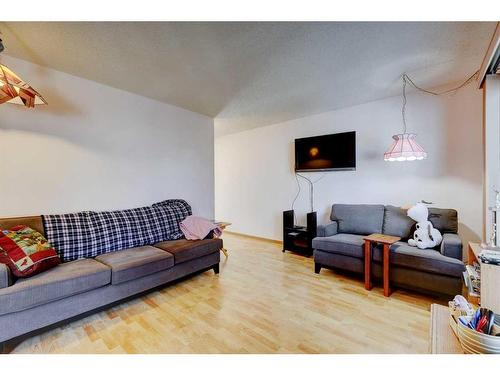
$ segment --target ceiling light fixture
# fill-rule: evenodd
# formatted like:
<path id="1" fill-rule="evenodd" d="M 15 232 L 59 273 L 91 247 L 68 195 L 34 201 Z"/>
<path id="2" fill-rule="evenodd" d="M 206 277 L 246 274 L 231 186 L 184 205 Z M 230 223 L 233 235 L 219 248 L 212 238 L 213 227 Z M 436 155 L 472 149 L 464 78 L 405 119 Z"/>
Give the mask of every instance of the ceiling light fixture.
<path id="1" fill-rule="evenodd" d="M 392 137 L 394 140 L 391 146 L 384 154 L 384 161 L 408 161 L 421 160 L 426 158 L 427 154 L 423 148 L 415 141 L 416 134 L 411 133 L 407 133 L 406 114 L 406 106 L 407 100 L 406 95 L 407 75 L 405 73 L 402 77 L 403 81 L 403 103 L 402 108 L 403 130 L 403 134 L 397 134 Z"/>
<path id="2" fill-rule="evenodd" d="M 423 148 L 415 141 L 416 134 L 410 133 L 405 133 L 401 134 L 397 134 L 392 136 L 394 140 L 391 146 L 384 154 L 384 161 L 407 161 L 422 160 L 426 158 L 427 154 Z"/>
<path id="3" fill-rule="evenodd" d="M 35 105 L 44 104 L 48 104 L 45 100 L 38 92 L 25 82 L 10 69 L 4 65 L 0 64 L 0 104 L 8 103 L 20 104 L 32 109 Z M 4 46 L 0 38 L 0 52 L 4 51 Z"/>
<path id="4" fill-rule="evenodd" d="M 407 132 L 406 115 L 406 106 L 407 102 L 406 91 L 406 85 L 409 83 L 416 89 L 427 94 L 429 94 L 437 96 L 456 91 L 473 81 L 473 80 L 479 72 L 477 71 L 460 85 L 457 87 L 441 92 L 435 92 L 424 89 L 416 85 L 410 77 L 405 72 L 402 76 L 403 84 L 403 103 L 402 107 L 403 133 L 399 134 L 393 135 L 393 142 L 389 149 L 384 154 L 384 161 L 407 161 L 422 160 L 426 158 L 427 154 L 421 145 L 419 145 L 416 140 L 416 134 Z"/>

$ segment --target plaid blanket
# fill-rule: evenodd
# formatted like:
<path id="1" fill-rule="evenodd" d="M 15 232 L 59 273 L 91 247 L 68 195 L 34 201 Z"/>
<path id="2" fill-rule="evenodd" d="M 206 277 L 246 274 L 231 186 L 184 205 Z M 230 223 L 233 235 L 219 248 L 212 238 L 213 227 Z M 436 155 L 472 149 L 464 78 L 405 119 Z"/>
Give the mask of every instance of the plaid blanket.
<path id="1" fill-rule="evenodd" d="M 179 239 L 184 237 L 183 233 L 180 228 L 180 222 L 184 220 L 188 216 L 192 215 L 192 211 L 190 205 L 186 201 L 179 199 L 170 199 L 152 205 L 152 207 L 160 212 L 160 217 L 164 220 L 162 221 L 163 235 L 164 240 L 172 240 Z"/>
<path id="2" fill-rule="evenodd" d="M 163 241 L 182 238 L 183 236 L 178 224 L 191 214 L 191 208 L 185 200 L 173 199 L 156 203 L 151 206 L 124 210 L 99 212 L 87 211 L 77 213 L 57 215 L 43 215 L 44 230 L 48 241 L 53 244 L 62 260 L 69 261 L 84 258 L 92 258 L 104 253 L 116 251 L 139 246 L 150 245 Z"/>

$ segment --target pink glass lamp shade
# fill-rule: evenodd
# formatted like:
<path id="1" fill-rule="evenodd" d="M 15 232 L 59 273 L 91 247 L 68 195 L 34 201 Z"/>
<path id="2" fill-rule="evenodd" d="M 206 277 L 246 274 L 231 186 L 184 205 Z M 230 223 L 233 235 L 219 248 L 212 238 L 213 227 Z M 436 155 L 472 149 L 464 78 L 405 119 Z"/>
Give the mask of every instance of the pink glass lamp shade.
<path id="1" fill-rule="evenodd" d="M 6 103 L 6 102 L 23 105 L 27 107 L 31 108 L 39 104 L 48 104 L 45 100 L 38 92 L 25 82 L 11 70 L 4 65 L 0 65 L 0 104 Z"/>
<path id="2" fill-rule="evenodd" d="M 421 160 L 426 158 L 427 154 L 421 146 L 415 140 L 417 134 L 407 133 L 402 134 L 397 134 L 392 137 L 394 141 L 390 148 L 384 153 L 384 161 L 406 161 Z"/>

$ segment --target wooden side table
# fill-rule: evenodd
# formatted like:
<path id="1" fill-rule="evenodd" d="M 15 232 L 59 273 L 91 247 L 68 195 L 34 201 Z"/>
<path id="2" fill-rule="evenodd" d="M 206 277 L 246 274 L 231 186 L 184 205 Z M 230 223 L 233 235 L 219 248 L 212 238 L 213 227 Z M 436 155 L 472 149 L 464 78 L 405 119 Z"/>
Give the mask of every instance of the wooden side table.
<path id="1" fill-rule="evenodd" d="M 222 231 L 226 229 L 227 227 L 231 225 L 231 223 L 229 222 L 222 222 L 214 221 L 214 225 L 215 223 Z M 221 250 L 226 258 L 228 258 L 228 251 L 227 249 L 223 247 Z"/>
<path id="2" fill-rule="evenodd" d="M 365 242 L 364 246 L 365 270 L 365 289 L 371 290 L 372 286 L 371 281 L 371 249 L 373 244 L 383 244 L 383 276 L 384 296 L 388 297 L 390 295 L 389 276 L 389 269 L 390 245 L 400 240 L 400 237 L 392 236 L 381 234 L 372 234 L 363 238 Z"/>

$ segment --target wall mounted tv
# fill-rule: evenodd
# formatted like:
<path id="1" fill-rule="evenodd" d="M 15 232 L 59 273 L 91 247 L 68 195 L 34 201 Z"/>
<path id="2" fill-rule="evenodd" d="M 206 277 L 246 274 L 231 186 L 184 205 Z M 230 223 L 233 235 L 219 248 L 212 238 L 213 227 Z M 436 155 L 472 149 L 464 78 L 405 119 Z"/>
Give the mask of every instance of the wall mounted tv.
<path id="1" fill-rule="evenodd" d="M 331 171 L 356 170 L 356 131 L 348 132 L 326 135 L 305 138 L 295 139 L 295 172 L 301 172 L 324 171 Z"/>

